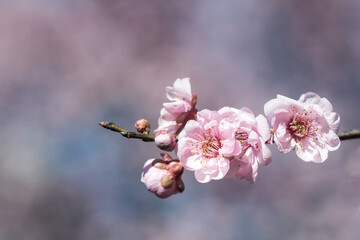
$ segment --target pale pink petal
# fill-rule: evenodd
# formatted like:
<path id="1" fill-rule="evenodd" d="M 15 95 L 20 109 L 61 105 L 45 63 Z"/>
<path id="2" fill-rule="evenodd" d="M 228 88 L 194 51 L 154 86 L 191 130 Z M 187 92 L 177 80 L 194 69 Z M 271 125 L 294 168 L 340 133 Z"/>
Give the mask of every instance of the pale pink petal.
<path id="1" fill-rule="evenodd" d="M 156 133 L 159 132 L 161 130 L 166 130 L 174 134 L 175 134 L 175 133 L 178 128 L 178 126 L 176 122 L 174 121 L 164 121 L 163 119 L 159 119 L 159 127 L 153 131 Z"/>
<path id="2" fill-rule="evenodd" d="M 228 159 L 222 158 L 221 157 L 218 161 L 218 170 L 216 175 L 212 177 L 212 179 L 217 180 L 224 178 L 228 171 L 230 167 L 230 163 Z"/>
<path id="3" fill-rule="evenodd" d="M 252 183 L 255 182 L 258 174 L 258 163 L 256 160 L 252 165 L 252 178 L 248 180 Z"/>
<path id="4" fill-rule="evenodd" d="M 325 161 L 328 157 L 328 152 L 329 152 L 327 148 L 319 147 L 317 147 L 317 149 L 319 153 L 321 158 L 316 160 L 312 160 L 317 163 L 321 163 Z"/>
<path id="5" fill-rule="evenodd" d="M 340 140 L 337 134 L 336 135 L 333 131 L 329 131 L 329 132 L 324 134 L 324 137 L 327 144 L 327 146 L 326 146 L 328 150 L 333 151 L 337 150 L 340 146 Z"/>
<path id="6" fill-rule="evenodd" d="M 287 109 L 288 108 L 288 104 L 286 102 L 278 100 L 279 99 L 272 99 L 265 103 L 264 107 L 264 111 L 265 115 L 269 118 L 271 118 L 275 110 L 283 109 Z"/>
<path id="7" fill-rule="evenodd" d="M 200 122 L 200 124 L 204 124 L 204 123 L 212 120 L 212 113 L 211 111 L 207 109 L 202 109 L 204 110 L 199 111 L 197 114 L 199 120 L 203 120 L 198 122 Z"/>
<path id="8" fill-rule="evenodd" d="M 338 133 L 340 128 L 340 117 L 337 113 L 333 112 L 332 112 L 324 114 L 324 115 L 329 125 L 330 129 L 336 133 Z"/>
<path id="9" fill-rule="evenodd" d="M 160 117 L 158 121 L 160 127 L 161 123 L 166 123 L 170 121 L 172 122 L 176 122 L 177 115 L 174 114 L 169 112 L 164 108 L 162 108 L 160 112 Z M 159 130 L 163 130 L 165 129 L 161 129 Z"/>
<path id="10" fill-rule="evenodd" d="M 250 131 L 247 141 L 250 144 L 254 146 L 258 144 L 259 135 L 254 131 Z"/>
<path id="11" fill-rule="evenodd" d="M 310 142 L 312 141 L 304 140 L 302 143 L 303 147 L 297 147 L 296 149 L 296 153 L 298 157 L 307 162 L 312 162 L 310 161 L 317 162 L 322 162 L 322 159 L 320 154 L 314 143 Z"/>
<path id="12" fill-rule="evenodd" d="M 223 140 L 221 149 L 219 150 L 219 154 L 226 157 L 236 156 L 240 154 L 241 152 L 242 151 L 240 142 L 235 140 L 236 139 L 226 139 L 228 140 Z"/>
<path id="13" fill-rule="evenodd" d="M 237 162 L 238 166 L 237 177 L 241 179 L 246 178 L 247 178 L 250 174 L 252 179 L 252 164 L 248 162 L 239 162 L 238 164 Z"/>
<path id="14" fill-rule="evenodd" d="M 254 115 L 252 111 L 248 108 L 244 107 L 239 110 L 236 110 L 236 111 L 238 115 L 241 119 L 242 121 L 246 122 L 250 125 L 254 125 L 256 124 L 256 120 Z"/>
<path id="15" fill-rule="evenodd" d="M 232 121 L 230 122 L 225 119 L 226 120 L 221 120 L 218 127 L 219 131 L 219 136 L 223 139 L 229 139 L 233 137 L 235 130 L 236 132 L 237 126 L 236 122 Z"/>
<path id="16" fill-rule="evenodd" d="M 198 139 L 199 139 L 199 135 L 203 134 L 202 133 L 201 130 L 200 123 L 194 120 L 189 120 L 185 126 L 183 131 L 181 131 L 185 133 L 183 134 L 191 138 Z M 180 135 L 179 138 L 180 140 Z"/>
<path id="17" fill-rule="evenodd" d="M 272 125 L 274 129 L 276 129 L 280 123 L 286 123 L 286 124 L 290 121 L 290 117 L 289 114 L 291 115 L 289 111 L 286 109 L 278 109 L 273 112 L 274 114 L 270 120 L 269 118 L 271 125 Z"/>
<path id="18" fill-rule="evenodd" d="M 181 158 L 188 157 L 189 155 L 187 154 L 185 155 L 186 151 L 187 153 L 189 149 L 188 146 L 188 142 L 192 141 L 191 140 L 191 138 L 184 137 L 180 137 L 181 134 L 185 135 L 184 131 L 182 131 L 179 136 L 179 139 L 177 143 L 177 149 L 176 153 L 180 160 L 181 162 Z M 182 156 L 183 154 L 184 156 Z"/>
<path id="19" fill-rule="evenodd" d="M 150 159 L 145 163 L 141 178 L 141 180 L 145 185 L 148 190 L 163 198 L 170 196 L 172 194 L 177 193 L 173 191 L 175 189 L 169 189 L 165 190 L 162 186 L 161 183 L 161 179 L 164 175 L 168 173 L 168 171 L 164 169 L 160 169 L 153 166 L 152 163 L 155 159 Z"/>
<path id="20" fill-rule="evenodd" d="M 261 114 L 256 117 L 257 125 L 257 130 L 262 138 L 266 141 L 270 138 L 270 130 L 269 125 L 266 118 L 262 115 Z"/>
<path id="21" fill-rule="evenodd" d="M 274 137 L 275 142 L 277 145 L 280 152 L 285 153 L 289 152 L 293 147 L 291 143 L 292 138 L 291 137 L 290 133 L 287 132 L 287 128 L 285 123 L 282 123 L 278 125 L 278 127 L 275 132 Z"/>
<path id="22" fill-rule="evenodd" d="M 201 159 L 203 158 L 198 155 L 192 155 L 190 156 L 189 156 L 183 160 L 181 162 L 185 168 L 192 171 L 201 169 L 202 168 Z"/>
<path id="23" fill-rule="evenodd" d="M 269 164 L 272 160 L 272 154 L 270 150 L 265 144 L 265 143 L 262 142 L 261 149 L 262 150 L 261 153 L 261 161 L 259 161 L 260 164 L 265 166 Z"/>
<path id="24" fill-rule="evenodd" d="M 318 104 L 321 100 L 320 96 L 318 94 L 311 92 L 307 92 L 309 93 L 302 94 L 299 99 L 299 101 L 307 104 Z"/>
<path id="25" fill-rule="evenodd" d="M 233 108 L 229 107 L 224 107 L 222 108 L 217 112 L 225 118 L 228 117 L 235 115 L 234 114 Z"/>
<path id="26" fill-rule="evenodd" d="M 202 161 L 204 162 L 203 169 L 203 173 L 210 174 L 208 175 L 213 175 L 217 173 L 218 171 L 219 165 L 218 167 L 219 163 L 217 158 L 211 158 L 209 159 L 204 160 L 206 161 Z"/>
<path id="27" fill-rule="evenodd" d="M 321 98 L 319 104 L 320 108 L 321 108 L 323 113 L 332 112 L 333 112 L 333 107 L 331 103 L 330 103 L 328 99 L 324 98 Z"/>
<path id="28" fill-rule="evenodd" d="M 173 102 L 163 103 L 164 108 L 170 113 L 174 114 L 178 114 L 178 115 L 184 112 L 186 112 L 190 111 L 191 107 L 189 104 L 183 101 L 175 101 L 177 102 Z"/>
<path id="29" fill-rule="evenodd" d="M 144 165 L 143 170 L 141 177 L 141 182 L 144 182 L 144 176 L 152 166 L 153 159 L 154 160 L 156 159 L 154 158 L 152 159 L 150 159 L 146 161 Z"/>
<path id="30" fill-rule="evenodd" d="M 177 150 L 176 148 L 177 155 L 180 161 L 184 166 L 190 170 L 187 166 L 188 166 L 189 163 L 187 162 L 191 157 L 191 163 L 190 162 L 191 167 L 189 168 L 193 168 L 194 167 L 194 163 L 192 163 L 192 161 L 193 161 L 197 160 L 192 157 L 200 157 L 202 156 L 198 154 L 193 154 L 193 150 L 191 147 L 191 142 L 194 141 L 193 139 L 184 137 L 186 138 L 180 138 L 177 144 Z M 202 159 L 199 159 L 199 163 L 200 161 Z"/>
<path id="31" fill-rule="evenodd" d="M 188 78 L 185 78 L 181 79 L 177 79 L 174 83 L 174 90 L 178 95 L 179 96 L 183 98 L 184 101 L 185 99 L 191 101 L 192 97 L 191 87 L 190 83 L 190 79 Z"/>
<path id="32" fill-rule="evenodd" d="M 195 171 L 195 176 L 196 180 L 202 183 L 206 183 L 210 181 L 211 181 L 210 175 L 204 174 L 202 169 L 198 170 Z"/>
<path id="33" fill-rule="evenodd" d="M 238 172 L 239 171 L 239 167 L 240 165 L 236 159 L 232 159 L 230 162 L 230 166 L 228 171 L 225 177 L 226 178 L 234 178 Z"/>
<path id="34" fill-rule="evenodd" d="M 192 95 L 191 91 L 191 87 L 190 83 L 189 78 L 185 78 L 181 79 L 177 79 L 174 83 L 174 86 L 172 87 L 167 87 L 166 90 L 166 95 L 168 99 L 172 101 L 177 100 L 184 100 L 191 101 Z"/>
<path id="35" fill-rule="evenodd" d="M 208 122 L 205 124 L 204 125 L 204 130 L 208 130 L 217 126 L 218 124 L 219 123 L 215 120 L 211 120 L 213 121 Z"/>

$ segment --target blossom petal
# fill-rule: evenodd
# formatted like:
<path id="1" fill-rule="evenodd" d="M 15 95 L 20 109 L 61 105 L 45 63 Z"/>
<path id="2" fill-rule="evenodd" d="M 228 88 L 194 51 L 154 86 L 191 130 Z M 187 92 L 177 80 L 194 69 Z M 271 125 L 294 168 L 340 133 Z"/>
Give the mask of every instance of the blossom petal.
<path id="1" fill-rule="evenodd" d="M 258 174 L 258 163 L 256 160 L 252 165 L 252 178 L 248 180 L 252 183 L 255 182 Z"/>
<path id="2" fill-rule="evenodd" d="M 222 142 L 222 146 L 220 150 L 219 149 L 219 153 L 221 156 L 230 157 L 235 156 L 240 154 L 241 152 L 242 151 L 240 142 L 235 140 L 236 139 L 227 139 Z"/>
<path id="3" fill-rule="evenodd" d="M 217 180 L 224 178 L 228 171 L 230 167 L 230 163 L 228 159 L 223 158 L 219 158 L 221 159 L 218 159 L 218 170 L 216 175 L 212 176 L 212 179 Z"/>
<path id="4" fill-rule="evenodd" d="M 337 134 L 336 134 L 332 131 L 327 132 L 329 133 L 324 134 L 325 140 L 327 144 L 327 146 L 326 146 L 328 150 L 333 151 L 337 150 L 340 146 L 341 142 Z"/>
<path id="5" fill-rule="evenodd" d="M 319 102 L 319 105 L 322 110 L 323 113 L 332 112 L 333 112 L 333 107 L 332 105 L 327 98 L 321 98 Z"/>
<path id="6" fill-rule="evenodd" d="M 187 157 L 181 161 L 181 162 L 186 169 L 194 171 L 194 170 L 198 170 L 202 168 L 201 160 L 202 158 L 198 155 L 194 155 Z"/>
<path id="7" fill-rule="evenodd" d="M 330 129 L 336 133 L 338 133 L 340 128 L 340 117 L 337 113 L 333 112 L 332 112 L 324 114 L 324 115 L 329 125 Z"/>
<path id="8" fill-rule="evenodd" d="M 320 96 L 318 94 L 311 92 L 307 92 L 309 93 L 302 94 L 299 99 L 299 101 L 308 104 L 306 105 L 313 104 L 318 104 L 321 100 Z"/>
<path id="9" fill-rule="evenodd" d="M 237 178 L 241 179 L 248 177 L 251 173 L 252 174 L 252 164 L 249 162 L 241 162 L 236 164 L 238 164 Z M 252 179 L 252 175 L 251 176 Z"/>
<path id="10" fill-rule="evenodd" d="M 289 152 L 293 147 L 291 143 L 291 137 L 290 133 L 287 132 L 287 128 L 285 123 L 280 123 L 274 134 L 274 138 L 275 142 L 277 145 L 280 152 L 285 153 Z"/>
<path id="11" fill-rule="evenodd" d="M 236 110 L 238 117 L 240 117 L 241 120 L 249 124 L 250 125 L 255 125 L 256 123 L 255 117 L 253 113 L 249 108 L 244 107 L 238 110 L 236 108 Z"/>
<path id="12" fill-rule="evenodd" d="M 262 115 L 261 114 L 256 117 L 257 125 L 257 130 L 263 139 L 266 141 L 270 138 L 270 130 L 269 125 L 266 118 Z"/>
<path id="13" fill-rule="evenodd" d="M 203 173 L 202 169 L 198 170 L 195 171 L 195 176 L 196 180 L 202 183 L 206 183 L 210 181 L 211 181 L 211 179 L 209 175 Z"/>
<path id="14" fill-rule="evenodd" d="M 186 112 L 190 111 L 191 107 L 189 104 L 183 101 L 175 101 L 177 102 L 173 102 L 163 103 L 164 108 L 170 113 L 174 115 L 176 114 L 178 115 L 184 112 Z"/>
<path id="15" fill-rule="evenodd" d="M 186 124 L 183 131 L 188 137 L 196 139 L 199 139 L 199 135 L 201 135 L 201 130 L 199 122 L 198 122 L 194 120 L 189 120 Z"/>
<path id="16" fill-rule="evenodd" d="M 230 167 L 227 173 L 224 178 L 234 178 L 238 172 L 240 164 L 239 164 L 237 159 L 235 158 L 228 162 L 230 162 Z"/>
<path id="17" fill-rule="evenodd" d="M 261 161 L 259 161 L 260 164 L 264 166 L 268 165 L 272 160 L 272 154 L 270 150 L 265 144 L 265 143 L 262 142 L 261 148 L 262 152 L 261 151 L 262 158 L 261 156 Z"/>
<path id="18" fill-rule="evenodd" d="M 247 142 L 252 145 L 255 146 L 259 145 L 258 144 L 259 136 L 256 132 L 257 131 L 250 131 L 249 135 L 248 136 Z"/>
<path id="19" fill-rule="evenodd" d="M 171 101 L 178 100 L 176 99 L 186 100 L 189 102 L 191 101 L 192 97 L 191 89 L 190 80 L 189 78 L 185 78 L 181 79 L 179 78 L 174 82 L 174 86 L 172 87 L 167 87 L 166 90 L 166 94 L 167 98 Z"/>
<path id="20" fill-rule="evenodd" d="M 304 140 L 302 143 L 303 147 L 297 147 L 296 149 L 296 153 L 298 157 L 307 162 L 312 162 L 310 161 L 317 162 L 322 162 L 323 160 L 318 150 L 310 141 Z"/>

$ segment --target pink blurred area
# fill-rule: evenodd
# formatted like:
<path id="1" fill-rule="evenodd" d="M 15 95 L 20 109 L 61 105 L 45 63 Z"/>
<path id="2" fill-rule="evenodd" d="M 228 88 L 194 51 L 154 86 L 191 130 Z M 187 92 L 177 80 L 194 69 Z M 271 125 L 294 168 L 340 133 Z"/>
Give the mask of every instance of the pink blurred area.
<path id="1" fill-rule="evenodd" d="M 159 157 L 160 152 L 154 144 L 124 138 L 97 125 L 97 121 L 113 121 L 125 128 L 133 130 L 136 119 L 147 118 L 156 129 L 161 105 L 165 100 L 165 87 L 171 85 L 177 77 L 190 77 L 193 91 L 198 94 L 198 108 L 218 109 L 224 106 L 249 107 L 257 114 L 263 114 L 263 103 L 279 94 L 297 99 L 303 92 L 312 91 L 329 99 L 341 117 L 341 131 L 360 127 L 360 79 L 360 2 L 355 0 L 275 1 L 159 1 L 101 0 L 80 1 L 4 0 L 0 4 L 0 239 L 62 239 L 276 239 L 357 239 L 360 234 L 360 161 L 360 140 L 343 141 L 339 151 L 330 153 L 328 160 L 322 164 L 304 163 L 294 153 L 280 154 L 272 145 L 273 161 L 269 166 L 260 168 L 257 180 L 254 184 L 233 180 L 213 181 L 207 184 L 197 183 L 191 171 L 184 174 L 185 192 L 163 200 L 148 192 L 140 181 L 142 166 L 147 159 Z"/>

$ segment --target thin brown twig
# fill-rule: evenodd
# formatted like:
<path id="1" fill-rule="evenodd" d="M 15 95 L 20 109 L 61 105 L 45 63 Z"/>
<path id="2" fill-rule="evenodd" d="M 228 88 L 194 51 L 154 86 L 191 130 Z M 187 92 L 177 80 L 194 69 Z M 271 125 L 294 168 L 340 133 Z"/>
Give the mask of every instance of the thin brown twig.
<path id="1" fill-rule="evenodd" d="M 338 135 L 341 141 L 342 140 L 346 140 L 351 139 L 360 138 L 360 129 L 352 129 L 352 130 L 345 132 L 339 133 Z"/>
<path id="2" fill-rule="evenodd" d="M 99 122 L 99 125 L 103 127 L 112 131 L 118 132 L 123 136 L 127 138 L 134 138 L 149 142 L 154 141 L 155 137 L 154 135 L 139 133 L 127 130 L 120 127 L 114 123 L 110 122 Z M 352 129 L 352 130 L 344 132 L 338 134 L 339 138 L 343 141 L 344 140 L 360 138 L 360 129 Z"/>
<path id="3" fill-rule="evenodd" d="M 99 125 L 103 127 L 112 131 L 118 132 L 123 136 L 127 138 L 133 138 L 140 139 L 147 142 L 154 141 L 155 137 L 154 135 L 139 133 L 130 131 L 122 128 L 118 126 L 114 123 L 110 122 L 99 122 Z"/>

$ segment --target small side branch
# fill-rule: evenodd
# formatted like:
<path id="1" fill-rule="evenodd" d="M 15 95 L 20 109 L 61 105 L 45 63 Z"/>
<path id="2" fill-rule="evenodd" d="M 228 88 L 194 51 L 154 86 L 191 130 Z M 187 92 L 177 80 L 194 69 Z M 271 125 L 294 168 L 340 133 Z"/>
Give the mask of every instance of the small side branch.
<path id="1" fill-rule="evenodd" d="M 99 122 L 99 125 L 105 128 L 119 133 L 123 136 L 127 138 L 133 138 L 140 139 L 147 142 L 151 142 L 154 141 L 155 137 L 154 135 L 139 133 L 127 130 L 120 127 L 114 123 L 110 122 Z M 352 130 L 345 132 L 339 133 L 338 135 L 341 141 L 345 140 L 360 138 L 360 129 L 352 129 Z"/>
<path id="2" fill-rule="evenodd" d="M 110 122 L 99 122 L 99 125 L 103 127 L 112 131 L 118 132 L 123 136 L 127 138 L 133 138 L 140 139 L 147 142 L 154 141 L 155 136 L 153 135 L 146 134 L 129 131 L 118 126 L 114 123 Z"/>
<path id="3" fill-rule="evenodd" d="M 338 135 L 340 139 L 340 140 L 344 140 L 351 139 L 360 138 L 360 129 L 352 129 L 352 130 L 345 132 L 339 133 Z"/>

